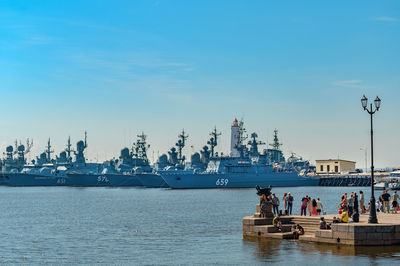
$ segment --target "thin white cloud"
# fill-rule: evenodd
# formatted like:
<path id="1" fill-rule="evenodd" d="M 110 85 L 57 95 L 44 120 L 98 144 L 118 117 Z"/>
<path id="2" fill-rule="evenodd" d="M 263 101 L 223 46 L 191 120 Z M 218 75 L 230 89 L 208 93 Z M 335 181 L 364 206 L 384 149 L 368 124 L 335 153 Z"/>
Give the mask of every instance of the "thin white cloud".
<path id="1" fill-rule="evenodd" d="M 336 86 L 342 87 L 355 88 L 363 88 L 366 86 L 362 84 L 363 82 L 362 80 L 356 79 L 351 79 L 353 80 L 348 80 L 334 81 L 332 84 Z"/>
<path id="2" fill-rule="evenodd" d="M 400 22 L 400 19 L 398 18 L 383 16 L 379 17 L 374 18 L 374 20 L 379 21 L 394 22 Z"/>

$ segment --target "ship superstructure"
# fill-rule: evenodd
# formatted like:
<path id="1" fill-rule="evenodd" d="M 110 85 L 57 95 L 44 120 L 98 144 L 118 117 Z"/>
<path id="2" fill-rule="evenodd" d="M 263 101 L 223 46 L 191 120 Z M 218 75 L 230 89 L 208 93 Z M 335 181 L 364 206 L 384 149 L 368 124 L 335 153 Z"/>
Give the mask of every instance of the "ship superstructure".
<path id="1" fill-rule="evenodd" d="M 197 171 L 167 171 L 161 172 L 161 175 L 171 188 L 218 188 L 222 187 L 226 188 L 253 187 L 257 185 L 264 186 L 301 186 L 318 185 L 319 179 L 315 177 L 311 177 L 304 175 L 300 175 L 300 172 L 306 169 L 297 167 L 300 164 L 293 164 L 293 162 L 286 163 L 283 156 L 277 134 L 277 129 L 274 133 L 274 138 L 273 149 L 264 150 L 263 154 L 258 153 L 258 146 L 266 143 L 257 140 L 258 135 L 255 133 L 251 133 L 251 139 L 247 144 L 249 148 L 245 145 L 247 136 L 243 121 L 239 121 L 235 118 L 231 127 L 231 147 L 230 156 L 211 157 L 205 170 L 201 172 Z"/>

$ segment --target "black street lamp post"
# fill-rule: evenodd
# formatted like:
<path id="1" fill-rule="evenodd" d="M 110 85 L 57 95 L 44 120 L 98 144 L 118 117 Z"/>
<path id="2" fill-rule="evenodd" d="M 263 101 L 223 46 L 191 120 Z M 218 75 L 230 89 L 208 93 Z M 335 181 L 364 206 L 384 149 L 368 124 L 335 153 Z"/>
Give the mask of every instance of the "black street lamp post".
<path id="1" fill-rule="evenodd" d="M 376 212 L 376 209 L 374 193 L 374 172 L 373 151 L 373 114 L 377 111 L 378 111 L 380 107 L 381 101 L 377 95 L 376 99 L 374 100 L 375 108 L 374 110 L 373 107 L 372 102 L 370 105 L 370 109 L 367 108 L 368 103 L 368 99 L 367 99 L 364 94 L 361 100 L 361 101 L 363 109 L 369 113 L 370 115 L 370 124 L 371 130 L 370 128 L 371 144 L 371 190 L 370 209 L 368 223 L 378 223 Z"/>

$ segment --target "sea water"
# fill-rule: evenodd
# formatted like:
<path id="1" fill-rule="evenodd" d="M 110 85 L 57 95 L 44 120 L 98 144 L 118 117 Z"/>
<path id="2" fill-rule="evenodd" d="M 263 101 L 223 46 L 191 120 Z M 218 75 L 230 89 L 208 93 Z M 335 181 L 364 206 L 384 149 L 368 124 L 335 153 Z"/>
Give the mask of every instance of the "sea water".
<path id="1" fill-rule="evenodd" d="M 254 214 L 258 198 L 255 189 L 218 189 L 180 190 L 131 188 L 127 189 L 111 188 L 29 187 L 24 188 L 0 187 L 0 264 L 116 264 L 120 265 L 155 264 L 229 264 L 234 265 L 274 263 L 282 265 L 347 265 L 400 263 L 400 247 L 379 247 L 367 248 L 341 247 L 289 240 L 281 241 L 247 241 L 242 238 L 242 217 Z M 290 188 L 273 188 L 273 192 L 281 199 L 284 192 L 291 192 L 295 199 L 294 213 L 300 213 L 300 200 L 306 193 L 313 198 L 319 197 L 328 213 L 336 213 L 342 193 L 362 190 L 366 192 L 366 204 L 370 196 L 368 187 L 292 187 Z"/>

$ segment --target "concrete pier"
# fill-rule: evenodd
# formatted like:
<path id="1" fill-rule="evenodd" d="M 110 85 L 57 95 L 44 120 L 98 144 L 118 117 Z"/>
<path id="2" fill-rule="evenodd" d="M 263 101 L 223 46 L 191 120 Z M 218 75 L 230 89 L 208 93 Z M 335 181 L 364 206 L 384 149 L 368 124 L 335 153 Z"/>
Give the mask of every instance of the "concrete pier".
<path id="1" fill-rule="evenodd" d="M 330 230 L 320 230 L 319 225 L 321 216 L 300 216 L 296 215 L 286 216 L 281 216 L 281 220 L 283 227 L 281 233 L 272 225 L 272 217 L 259 218 L 259 206 L 257 206 L 257 212 L 252 216 L 243 217 L 243 237 L 248 239 L 253 238 L 290 239 L 294 238 L 291 232 L 291 225 L 299 224 L 304 228 L 305 234 L 299 237 L 299 241 L 307 241 L 340 245 L 365 246 L 400 245 L 400 214 L 392 214 L 378 213 L 378 224 L 368 224 L 368 214 L 364 214 L 360 215 L 360 222 L 356 223 L 346 223 L 332 224 Z M 338 217 L 340 215 L 325 215 L 323 216 L 328 224 L 331 223 L 334 216 Z"/>

